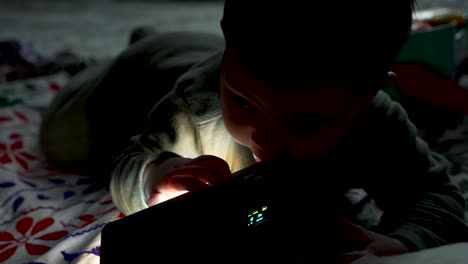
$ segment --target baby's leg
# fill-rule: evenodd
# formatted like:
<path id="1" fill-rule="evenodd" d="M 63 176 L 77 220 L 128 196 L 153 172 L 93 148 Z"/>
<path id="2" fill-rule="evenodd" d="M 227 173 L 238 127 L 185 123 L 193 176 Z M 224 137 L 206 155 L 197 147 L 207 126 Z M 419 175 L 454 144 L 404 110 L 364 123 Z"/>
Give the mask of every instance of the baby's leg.
<path id="1" fill-rule="evenodd" d="M 155 103 L 172 89 L 177 78 L 195 64 L 211 54 L 224 48 L 224 41 L 221 36 L 205 33 L 174 32 L 148 36 L 133 43 L 113 61 L 104 63 L 85 70 L 73 78 L 57 95 L 53 101 L 41 127 L 41 141 L 44 151 L 49 158 L 63 167 L 78 170 L 85 173 L 100 174 L 99 178 L 108 178 L 113 160 L 126 145 L 130 137 L 137 134 L 142 130 L 145 118 Z"/>
<path id="2" fill-rule="evenodd" d="M 58 91 L 44 115 L 40 130 L 40 140 L 42 149 L 48 159 L 56 163 L 62 168 L 74 170 L 85 173 L 89 173 L 89 169 L 92 165 L 90 159 L 93 142 L 96 140 L 90 130 L 89 119 L 86 105 L 90 94 L 95 90 L 99 80 L 110 67 L 111 61 L 90 66 L 73 77 L 62 89 Z"/>

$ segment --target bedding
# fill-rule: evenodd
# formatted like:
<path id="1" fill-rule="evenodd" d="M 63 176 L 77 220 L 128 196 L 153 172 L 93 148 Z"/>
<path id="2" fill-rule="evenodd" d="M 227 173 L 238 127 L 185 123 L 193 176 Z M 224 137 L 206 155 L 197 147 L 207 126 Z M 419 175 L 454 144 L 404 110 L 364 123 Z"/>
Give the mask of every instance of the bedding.
<path id="1" fill-rule="evenodd" d="M 41 119 L 41 112 L 61 86 L 68 80 L 69 76 L 67 72 L 60 72 L 55 74 L 0 84 L 0 95 L 2 106 L 0 110 L 0 263 L 55 263 L 99 263 L 100 230 L 106 223 L 122 217 L 113 204 L 107 190 L 97 187 L 87 176 L 57 169 L 54 165 L 46 160 L 39 147 L 38 140 L 38 130 Z"/>
<path id="2" fill-rule="evenodd" d="M 69 72 L 61 71 L 52 74 L 20 79 L 8 82 L 0 83 L 0 263 L 56 264 L 65 263 L 99 263 L 100 241 L 101 230 L 108 223 L 125 216 L 114 207 L 108 190 L 99 187 L 87 176 L 59 169 L 46 159 L 40 149 L 38 139 L 38 130 L 41 119 L 41 114 L 55 94 L 70 78 Z M 465 117 L 459 125 L 444 132 L 436 142 L 445 156 L 451 161 L 450 171 L 452 179 L 464 193 L 464 197 L 468 202 L 468 117 Z M 351 190 L 347 195 L 351 202 L 360 208 L 360 217 L 370 225 L 374 224 L 379 212 L 360 190 Z"/>

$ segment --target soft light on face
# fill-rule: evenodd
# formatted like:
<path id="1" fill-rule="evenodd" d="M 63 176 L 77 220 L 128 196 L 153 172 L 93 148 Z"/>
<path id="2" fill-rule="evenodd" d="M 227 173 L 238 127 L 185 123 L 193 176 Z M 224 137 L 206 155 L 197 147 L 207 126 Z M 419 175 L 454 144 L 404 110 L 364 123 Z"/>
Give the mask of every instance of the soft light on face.
<path id="1" fill-rule="evenodd" d="M 369 102 L 358 101 L 348 91 L 345 85 L 337 82 L 323 83 L 318 83 L 312 87 L 279 87 L 259 80 L 241 67 L 228 44 L 223 62 L 221 74 L 221 92 L 222 110 L 225 126 L 229 132 L 237 142 L 250 148 L 256 160 L 270 160 L 281 156 L 309 160 L 318 160 L 329 154 L 345 137 L 352 125 L 353 121 Z"/>

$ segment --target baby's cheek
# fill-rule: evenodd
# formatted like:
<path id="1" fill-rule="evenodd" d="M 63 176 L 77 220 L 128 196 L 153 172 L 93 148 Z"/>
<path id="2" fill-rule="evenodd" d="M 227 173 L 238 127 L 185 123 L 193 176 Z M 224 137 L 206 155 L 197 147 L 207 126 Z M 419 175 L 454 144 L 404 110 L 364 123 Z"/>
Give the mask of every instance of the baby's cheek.
<path id="1" fill-rule="evenodd" d="M 247 124 L 246 124 L 245 120 L 241 119 L 238 117 L 234 118 L 230 116 L 226 116 L 224 119 L 224 123 L 227 130 L 236 142 L 242 145 L 247 146 L 249 145 L 251 135 L 252 127 Z"/>
<path id="2" fill-rule="evenodd" d="M 247 146 L 251 145 L 249 144 L 250 140 L 250 134 L 246 128 L 244 127 L 230 127 L 232 128 L 228 128 L 228 131 L 235 141 L 241 145 Z"/>

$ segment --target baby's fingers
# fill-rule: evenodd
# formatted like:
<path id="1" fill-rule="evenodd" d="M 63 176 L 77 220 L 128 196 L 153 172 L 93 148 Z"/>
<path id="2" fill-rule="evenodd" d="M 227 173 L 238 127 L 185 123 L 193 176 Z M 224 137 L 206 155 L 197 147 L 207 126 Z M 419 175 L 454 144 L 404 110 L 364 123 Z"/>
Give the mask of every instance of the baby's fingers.
<path id="1" fill-rule="evenodd" d="M 151 206 L 155 205 L 183 194 L 189 191 L 193 191 L 200 190 L 207 187 L 208 185 L 202 181 L 190 175 L 175 175 L 166 179 L 165 178 L 165 183 L 156 188 L 148 201 L 148 205 Z"/>
<path id="2" fill-rule="evenodd" d="M 172 170 L 162 179 L 162 185 L 169 184 L 169 181 L 172 177 L 182 175 L 190 175 L 208 185 L 215 184 L 222 182 L 222 178 L 223 176 L 207 168 L 199 166 L 191 165 L 186 165 L 186 166 Z"/>
<path id="3" fill-rule="evenodd" d="M 191 175 L 176 175 L 171 177 L 170 177 L 167 182 L 167 188 L 170 189 L 177 191 L 195 191 L 203 189 L 207 187 L 208 185 L 202 179 L 195 177 Z"/>
<path id="4" fill-rule="evenodd" d="M 218 176 L 217 181 L 212 183 L 216 183 L 223 182 L 230 178 L 232 174 L 231 173 L 229 166 L 224 160 L 218 157 L 210 155 L 203 155 L 188 162 L 187 165 L 193 165 L 203 167 L 208 169 Z"/>

